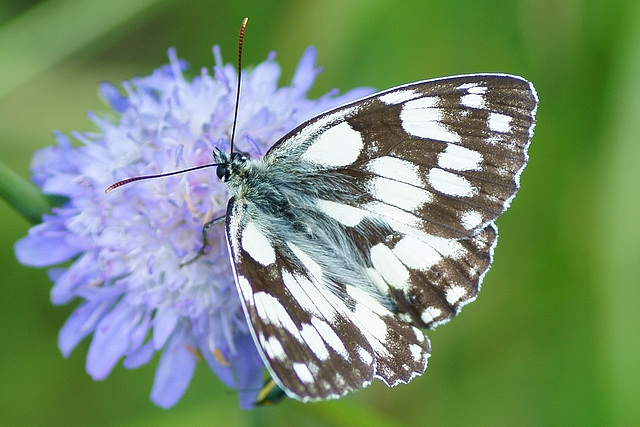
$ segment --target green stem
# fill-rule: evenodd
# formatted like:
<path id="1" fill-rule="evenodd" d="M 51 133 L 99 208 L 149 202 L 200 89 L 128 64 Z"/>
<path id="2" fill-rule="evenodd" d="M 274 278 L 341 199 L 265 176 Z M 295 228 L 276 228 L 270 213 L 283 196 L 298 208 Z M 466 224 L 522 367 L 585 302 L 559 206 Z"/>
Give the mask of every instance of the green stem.
<path id="1" fill-rule="evenodd" d="M 41 222 L 42 215 L 51 211 L 51 206 L 48 200 L 42 193 L 39 188 L 23 178 L 3 163 L 0 161 L 0 196 L 11 206 L 33 224 L 37 224 Z"/>

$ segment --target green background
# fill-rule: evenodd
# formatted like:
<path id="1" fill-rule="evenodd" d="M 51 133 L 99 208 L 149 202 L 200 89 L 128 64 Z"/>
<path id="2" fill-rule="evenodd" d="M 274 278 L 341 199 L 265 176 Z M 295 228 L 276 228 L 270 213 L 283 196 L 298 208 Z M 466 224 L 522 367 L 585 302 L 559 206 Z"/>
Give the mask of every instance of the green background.
<path id="1" fill-rule="evenodd" d="M 465 308 L 458 319 L 429 333 L 434 351 L 426 374 L 407 385 L 389 389 L 380 383 L 337 401 L 309 405 L 287 400 L 276 407 L 241 412 L 235 391 L 226 388 L 202 363 L 182 400 L 171 410 L 158 409 L 148 400 L 157 360 L 133 372 L 118 366 L 106 380 L 94 383 L 84 371 L 87 340 L 65 360 L 56 347 L 57 332 L 74 306 L 52 307 L 49 300 L 50 283 L 44 271 L 21 267 L 13 257 L 13 243 L 26 234 L 29 223 L 0 200 L 0 425 L 308 425 L 312 426 L 399 425 L 638 425 L 640 421 L 640 197 L 640 144 L 640 4 L 637 0 L 421 1 L 170 1 L 78 0 L 34 2 L 0 0 L 0 159 L 26 178 L 32 151 L 54 143 L 51 131 L 94 130 L 84 112 L 108 110 L 97 97 L 97 84 L 105 79 L 116 84 L 166 63 L 166 49 L 173 45 L 194 71 L 213 64 L 211 45 L 221 44 L 224 59 L 235 61 L 238 25 L 244 16 L 250 16 L 244 47 L 244 64 L 256 64 L 274 49 L 283 68 L 282 84 L 287 83 L 305 46 L 316 45 L 324 70 L 311 94 L 317 96 L 336 86 L 344 91 L 357 86 L 388 87 L 441 75 L 489 71 L 522 74 L 536 85 L 540 99 L 536 132 L 530 151 L 530 163 L 522 177 L 522 189 L 509 211 L 498 222 L 501 234 L 493 268 L 487 276 L 478 301 Z"/>

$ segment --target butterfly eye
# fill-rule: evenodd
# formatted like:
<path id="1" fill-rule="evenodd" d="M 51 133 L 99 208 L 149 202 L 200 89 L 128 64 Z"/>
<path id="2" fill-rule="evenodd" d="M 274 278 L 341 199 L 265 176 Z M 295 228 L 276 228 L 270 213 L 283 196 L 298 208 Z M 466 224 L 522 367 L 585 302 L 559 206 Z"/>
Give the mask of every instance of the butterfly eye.
<path id="1" fill-rule="evenodd" d="M 229 179 L 230 175 L 230 171 L 228 167 L 228 164 L 221 164 L 217 167 L 216 172 L 216 176 L 217 174 L 218 178 L 226 182 Z"/>

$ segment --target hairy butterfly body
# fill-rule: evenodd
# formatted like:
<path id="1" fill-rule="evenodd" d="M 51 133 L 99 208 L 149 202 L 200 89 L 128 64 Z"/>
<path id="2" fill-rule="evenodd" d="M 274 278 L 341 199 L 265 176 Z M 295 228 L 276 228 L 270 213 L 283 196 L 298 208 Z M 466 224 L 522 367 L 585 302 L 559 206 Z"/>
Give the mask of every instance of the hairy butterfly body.
<path id="1" fill-rule="evenodd" d="M 397 87 L 331 110 L 304 123 L 274 144 L 262 159 L 252 160 L 239 153 L 214 152 L 218 176 L 225 182 L 231 195 L 226 214 L 227 239 L 240 297 L 255 342 L 273 379 L 289 396 L 303 401 L 335 398 L 367 385 L 376 377 L 390 386 L 406 383 L 426 369 L 430 343 L 421 330 L 443 323 L 455 316 L 463 305 L 475 299 L 491 261 L 498 234 L 493 221 L 506 210 L 519 187 L 519 177 L 527 161 L 527 151 L 533 132 L 537 95 L 532 85 L 521 77 L 499 74 L 478 74 L 434 79 Z"/>

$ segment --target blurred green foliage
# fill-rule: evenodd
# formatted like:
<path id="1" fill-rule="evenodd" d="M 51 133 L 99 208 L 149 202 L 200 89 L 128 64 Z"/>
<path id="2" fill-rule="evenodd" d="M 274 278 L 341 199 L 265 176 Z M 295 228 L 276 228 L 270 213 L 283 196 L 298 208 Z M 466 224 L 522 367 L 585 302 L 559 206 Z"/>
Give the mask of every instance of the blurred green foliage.
<path id="1" fill-rule="evenodd" d="M 0 5 L 0 159 L 26 178 L 32 151 L 54 143 L 51 131 L 94 130 L 84 112 L 108 110 L 96 95 L 99 81 L 119 82 L 164 64 L 169 45 L 192 64 L 192 73 L 212 64 L 211 45 L 220 43 L 226 60 L 235 60 L 238 25 L 244 16 L 250 16 L 244 51 L 245 65 L 262 61 L 270 50 L 276 50 L 287 82 L 305 46 L 315 44 L 325 70 L 311 93 L 317 96 L 336 86 L 343 91 L 358 86 L 386 87 L 436 76 L 487 71 L 521 74 L 535 83 L 539 93 L 538 123 L 521 189 L 509 212 L 498 221 L 501 233 L 493 268 L 487 276 L 479 300 L 464 309 L 458 320 L 429 333 L 434 351 L 426 375 L 394 390 L 378 384 L 338 401 L 305 405 L 291 401 L 254 411 L 239 411 L 235 392 L 225 388 L 206 366 L 200 366 L 184 398 L 171 410 L 158 409 L 148 400 L 157 360 L 134 372 L 118 367 L 106 381 L 93 382 L 85 372 L 86 341 L 65 361 L 56 347 L 56 333 L 74 307 L 52 307 L 47 296 L 51 285 L 44 271 L 19 266 L 13 255 L 13 243 L 27 233 L 29 222 L 0 201 L 2 251 L 0 258 L 0 425 L 217 425 L 368 425 L 638 425 L 640 421 L 640 261 L 640 166 L 640 6 L 636 0 L 422 1 L 286 1 L 246 0 L 219 2 L 188 0 L 103 1 L 94 0 L 2 1 Z"/>

